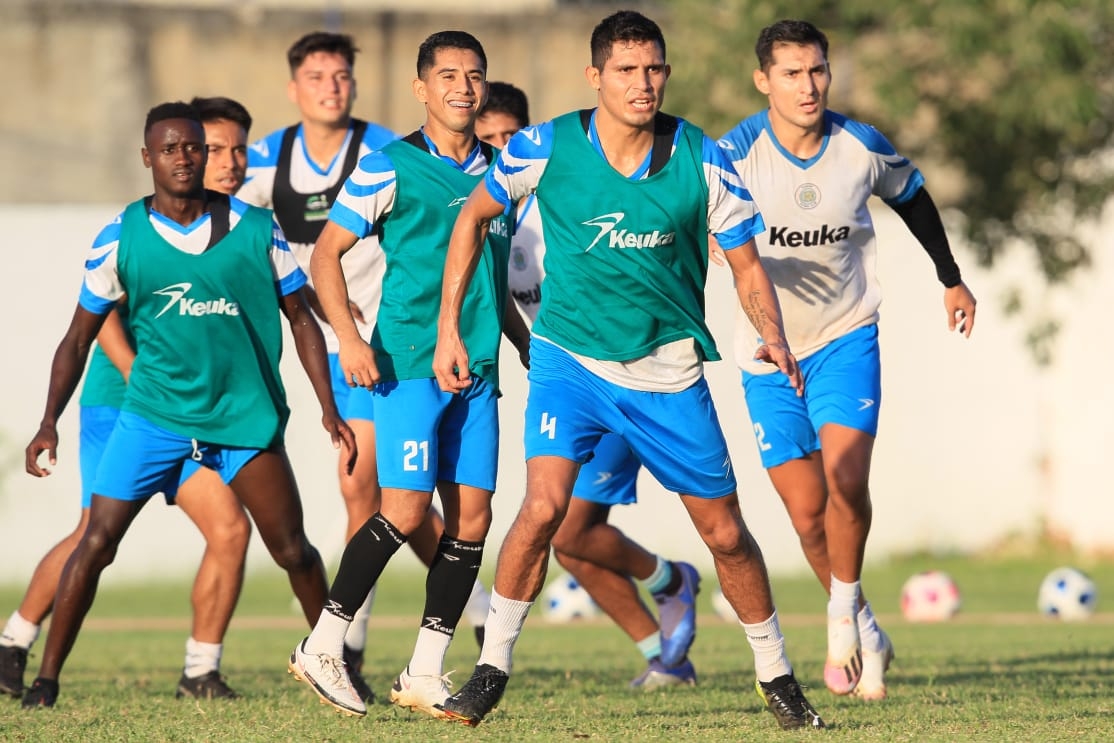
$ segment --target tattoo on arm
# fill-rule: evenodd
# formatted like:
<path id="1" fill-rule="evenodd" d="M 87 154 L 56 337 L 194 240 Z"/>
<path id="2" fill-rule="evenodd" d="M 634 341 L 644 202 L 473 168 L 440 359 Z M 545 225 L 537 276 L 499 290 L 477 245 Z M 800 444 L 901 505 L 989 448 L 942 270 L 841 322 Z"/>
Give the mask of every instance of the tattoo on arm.
<path id="1" fill-rule="evenodd" d="M 759 335 L 763 334 L 765 328 L 769 321 L 766 311 L 761 307 L 760 298 L 761 293 L 757 291 L 753 291 L 748 294 L 742 306 L 744 312 Z"/>

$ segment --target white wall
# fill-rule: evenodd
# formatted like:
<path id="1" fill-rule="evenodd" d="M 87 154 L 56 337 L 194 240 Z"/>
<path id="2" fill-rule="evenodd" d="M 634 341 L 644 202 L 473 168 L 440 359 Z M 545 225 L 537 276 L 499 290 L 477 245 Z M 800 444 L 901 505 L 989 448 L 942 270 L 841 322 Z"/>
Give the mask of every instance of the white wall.
<path id="1" fill-rule="evenodd" d="M 1038 374 L 1022 346 L 1022 326 L 1002 314 L 999 301 L 1008 281 L 1018 276 L 1036 286 L 1022 261 L 1009 262 L 992 273 L 975 270 L 961 249 L 957 252 L 969 284 L 980 301 L 975 333 L 969 341 L 947 332 L 940 288 L 927 257 L 888 209 L 876 208 L 880 238 L 880 267 L 885 293 L 882 324 L 884 402 L 872 478 L 875 517 L 867 560 L 916 549 L 971 550 L 1016 532 L 1036 533 L 1044 511 L 1084 548 L 1114 547 L 1114 508 L 1104 476 L 1112 394 L 1105 384 L 1114 364 L 1101 343 L 1109 326 L 1103 302 L 1114 290 L 1114 271 L 1101 248 L 1109 248 L 1114 212 L 1108 212 L 1105 231 L 1095 229 L 1096 272 L 1081 282 L 1061 316 L 1067 327 L 1054 368 Z M 79 508 L 76 405 L 62 417 L 58 467 L 52 476 L 38 481 L 22 472 L 22 449 L 35 432 L 43 407 L 51 357 L 75 307 L 85 249 L 99 228 L 116 214 L 117 206 L 48 207 L 0 205 L 0 222 L 4 223 L 7 290 L 0 298 L 5 324 L 0 452 L 4 478 L 0 488 L 0 582 L 24 582 L 43 551 L 75 525 Z M 746 516 L 774 572 L 806 569 L 784 511 L 759 465 L 736 369 L 727 361 L 709 365 L 708 376 L 732 450 Z M 334 455 L 295 355 L 288 345 L 284 368 L 293 411 L 287 441 L 305 502 L 308 533 L 328 558 L 336 558 L 342 545 L 343 512 L 334 476 Z M 105 580 L 191 573 L 202 544 L 191 523 L 175 510 L 153 499 L 130 532 Z M 707 565 L 709 561 L 676 499 L 646 477 L 639 506 L 617 510 L 614 520 L 652 549 Z M 504 366 L 503 447 L 489 565 L 521 499 L 524 483 L 521 442 L 524 376 L 509 356 Z M 708 304 L 711 326 L 729 360 L 733 299 L 727 270 L 713 267 Z M 257 536 L 249 557 L 253 569 L 270 564 Z"/>

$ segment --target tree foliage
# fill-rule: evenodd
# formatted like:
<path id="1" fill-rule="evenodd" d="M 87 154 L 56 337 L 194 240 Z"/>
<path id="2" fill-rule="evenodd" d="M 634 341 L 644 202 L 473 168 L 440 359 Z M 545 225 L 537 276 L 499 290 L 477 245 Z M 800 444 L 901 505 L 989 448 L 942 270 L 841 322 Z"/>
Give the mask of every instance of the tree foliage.
<path id="1" fill-rule="evenodd" d="M 877 125 L 904 153 L 956 185 L 941 190 L 930 176 L 930 189 L 941 204 L 962 215 L 958 222 L 980 265 L 990 267 L 1010 250 L 1029 250 L 1050 286 L 1060 284 L 1091 261 L 1090 247 L 1081 243 L 1074 228 L 1079 221 L 1097 216 L 1114 190 L 1114 8 L 1108 0 L 984 0 L 799 0 L 793 3 L 746 0 L 671 0 L 666 30 L 674 76 L 670 88 L 670 107 L 699 122 L 715 137 L 764 104 L 753 87 L 754 45 L 759 29 L 780 18 L 806 18 L 830 36 L 833 74 L 832 108 Z"/>

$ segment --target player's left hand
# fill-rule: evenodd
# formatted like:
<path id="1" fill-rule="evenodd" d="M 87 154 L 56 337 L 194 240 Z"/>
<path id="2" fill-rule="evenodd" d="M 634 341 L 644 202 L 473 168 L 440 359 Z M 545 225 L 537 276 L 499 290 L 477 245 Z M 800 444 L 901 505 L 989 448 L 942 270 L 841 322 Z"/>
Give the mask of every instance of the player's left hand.
<path id="1" fill-rule="evenodd" d="M 754 355 L 755 359 L 776 365 L 789 379 L 791 387 L 795 390 L 798 397 L 803 395 L 804 382 L 802 373 L 795 357 L 789 349 L 788 345 L 783 343 L 773 343 L 760 345 Z"/>
<path id="2" fill-rule="evenodd" d="M 977 301 L 965 283 L 961 281 L 958 285 L 944 289 L 944 303 L 947 313 L 949 331 L 959 330 L 965 337 L 969 337 L 973 329 L 975 317 L 975 312 Z"/>
<path id="3" fill-rule="evenodd" d="M 326 413 L 322 419 L 322 424 L 330 436 L 334 448 L 339 450 L 343 448 L 345 452 L 344 465 L 345 473 L 350 475 L 353 471 L 358 455 L 358 451 L 355 436 L 348 424 L 337 413 Z"/>

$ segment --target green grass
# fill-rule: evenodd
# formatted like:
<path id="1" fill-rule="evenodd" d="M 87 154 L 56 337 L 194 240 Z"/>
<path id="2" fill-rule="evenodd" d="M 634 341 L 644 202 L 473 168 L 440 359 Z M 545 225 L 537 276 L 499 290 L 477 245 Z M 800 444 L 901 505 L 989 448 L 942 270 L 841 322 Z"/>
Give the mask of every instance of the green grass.
<path id="1" fill-rule="evenodd" d="M 173 699 L 188 627 L 188 588 L 183 584 L 107 588 L 101 593 L 62 676 L 62 695 L 55 710 L 24 713 L 14 700 L 0 699 L 0 741 L 346 741 L 356 739 L 431 741 L 748 741 L 813 739 L 817 733 L 781 733 L 753 694 L 753 664 L 740 629 L 717 619 L 710 611 L 711 580 L 702 595 L 701 633 L 691 655 L 700 675 L 700 686 L 642 695 L 624 687 L 642 669 L 638 653 L 618 630 L 604 621 L 554 627 L 532 617 L 516 649 L 516 670 L 501 709 L 474 731 L 376 705 L 363 720 L 344 719 L 318 704 L 311 692 L 285 674 L 285 658 L 304 631 L 281 577 L 265 573 L 251 576 L 225 646 L 224 673 L 245 698 L 234 703 L 198 703 Z M 823 601 L 813 579 L 775 577 L 774 584 L 791 657 L 811 699 L 829 724 L 826 739 L 857 741 L 1098 741 L 1114 739 L 1114 615 L 1105 612 L 1084 624 L 1060 624 L 1040 619 L 1034 609 L 1036 587 L 1047 569 L 1073 561 L 1062 555 L 1043 553 L 978 559 L 913 557 L 870 567 L 864 581 L 899 654 L 889 675 L 890 699 L 875 705 L 833 696 L 823 688 L 820 673 L 824 652 Z M 412 650 L 422 582 L 419 574 L 388 574 L 381 586 L 367 659 L 367 679 L 383 697 Z M 910 573 L 929 567 L 950 571 L 963 591 L 964 607 L 955 621 L 938 625 L 910 625 L 897 614 L 897 594 Z M 477 653 L 470 631 L 464 630 L 446 661 L 458 684 L 466 680 Z M 1099 583 L 1100 603 L 1114 596 L 1114 571 L 1109 563 L 1081 563 Z M 18 600 L 21 586 L 0 589 L 5 614 Z"/>

